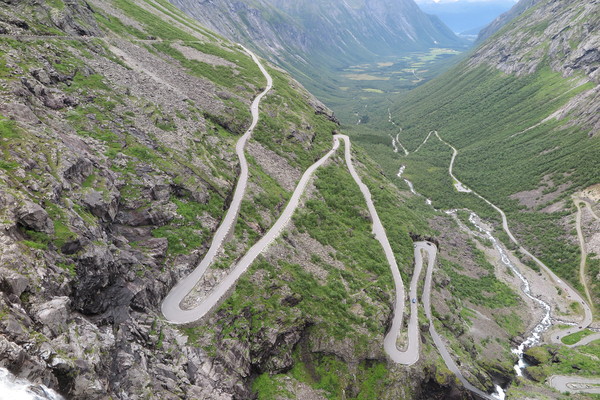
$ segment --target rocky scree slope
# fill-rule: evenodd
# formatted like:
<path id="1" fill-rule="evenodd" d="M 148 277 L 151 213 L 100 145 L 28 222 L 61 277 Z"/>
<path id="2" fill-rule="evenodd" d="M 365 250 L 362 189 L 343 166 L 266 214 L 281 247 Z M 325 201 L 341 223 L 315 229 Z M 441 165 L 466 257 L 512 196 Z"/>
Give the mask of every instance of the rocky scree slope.
<path id="1" fill-rule="evenodd" d="M 264 85 L 262 73 L 243 50 L 194 22 L 164 1 L 56 1 L 1 1 L 0 13 L 0 364 L 22 377 L 51 386 L 71 398 L 252 399 L 252 380 L 257 392 L 270 373 L 289 371 L 297 365 L 308 365 L 308 373 L 296 375 L 297 385 L 288 389 L 298 396 L 308 391 L 320 397 L 330 364 L 345 381 L 340 393 L 351 389 L 356 396 L 377 387 L 382 396 L 405 392 L 418 399 L 432 392 L 461 394 L 451 376 L 436 373 L 436 356 L 429 347 L 428 364 L 408 370 L 388 370 L 380 344 L 390 316 L 391 276 L 375 261 L 381 252 L 371 235 L 359 192 L 356 201 L 346 195 L 345 187 L 354 187 L 346 173 L 324 173 L 310 212 L 294 223 L 300 228 L 285 235 L 276 260 L 259 264 L 268 274 L 282 267 L 273 283 L 264 272 L 248 276 L 218 312 L 197 326 L 177 328 L 164 323 L 157 309 L 168 290 L 197 264 L 223 214 L 236 178 L 235 142 L 250 122 L 249 103 Z M 261 120 L 248 149 L 252 177 L 236 228 L 208 280 L 198 288 L 198 296 L 215 284 L 235 259 L 258 238 L 278 215 L 302 171 L 328 150 L 337 124 L 331 112 L 282 71 L 269 67 L 276 88 L 261 104 Z M 395 225 L 398 255 L 406 272 L 410 269 L 412 248 L 409 231 L 432 232 L 364 156 L 362 169 L 387 208 L 387 220 L 405 221 Z M 260 283 L 257 288 L 248 284 L 248 279 Z M 240 301 L 255 298 L 254 306 Z"/>

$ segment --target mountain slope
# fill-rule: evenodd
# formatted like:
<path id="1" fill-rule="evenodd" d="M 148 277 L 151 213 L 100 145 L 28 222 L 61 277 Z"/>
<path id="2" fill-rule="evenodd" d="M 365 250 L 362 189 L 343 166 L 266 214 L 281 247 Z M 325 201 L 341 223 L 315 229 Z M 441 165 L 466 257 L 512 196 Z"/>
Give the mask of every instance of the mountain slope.
<path id="1" fill-rule="evenodd" d="M 553 375 L 596 376 L 598 340 L 588 346 L 569 348 L 560 345 L 575 343 L 581 336 L 594 333 L 586 330 L 561 341 L 557 322 L 571 318 L 581 329 L 584 311 L 579 301 L 586 301 L 595 312 L 592 328 L 598 329 L 598 310 L 600 303 L 598 252 L 585 249 L 599 249 L 598 227 L 600 144 L 600 52 L 600 1 L 541 0 L 513 19 L 475 49 L 467 59 L 447 73 L 398 98 L 386 109 L 372 110 L 370 123 L 355 130 L 354 140 L 361 143 L 385 170 L 386 174 L 401 187 L 422 193 L 439 209 L 458 209 L 467 225 L 471 223 L 472 216 L 467 210 L 473 210 L 494 228 L 493 232 L 522 263 L 520 270 L 527 274 L 541 277 L 538 288 L 532 283 L 532 289 L 542 300 L 560 304 L 551 306 L 555 325 L 542 335 L 542 348 L 534 347 L 527 351 L 536 367 L 526 368 L 533 381 L 522 380 L 508 390 L 508 398 L 542 397 L 563 398 L 560 394 L 550 393 L 543 387 Z M 581 300 L 574 301 L 561 290 L 557 291 L 537 264 L 514 244 L 503 230 L 500 214 L 478 195 L 482 196 L 506 212 L 510 229 L 520 244 L 560 276 L 559 282 L 566 282 L 581 293 Z M 453 174 L 466 186 L 458 185 L 448 172 L 453 160 Z M 577 212 L 579 206 L 588 203 L 587 211 Z M 536 358 L 536 354 L 557 354 L 557 356 Z M 583 215 L 584 233 L 578 236 Z M 589 288 L 591 301 L 587 297 L 584 285 Z M 408 187 L 402 179 L 412 182 Z M 455 159 L 451 146 L 456 148 Z"/>
<path id="2" fill-rule="evenodd" d="M 250 103 L 266 84 L 263 74 L 244 50 L 194 22 L 164 0 L 37 2 L 5 2 L 0 11 L 0 70 L 1 88 L 0 116 L 0 364 L 21 376 L 56 388 L 71 398 L 243 399 L 258 398 L 398 399 L 472 398 L 441 359 L 438 347 L 427 332 L 428 319 L 418 313 L 415 336 L 419 338 L 419 362 L 411 366 L 392 363 L 382 345 L 391 324 L 396 293 L 384 251 L 372 231 L 372 218 L 339 148 L 310 182 L 290 223 L 206 318 L 183 327 L 166 323 L 158 308 L 168 291 L 202 259 L 229 205 L 239 173 L 235 145 L 250 123 Z M 421 197 L 396 187 L 360 148 L 353 146 L 352 160 L 371 195 L 405 284 L 413 280 L 414 241 L 440 242 L 439 263 L 433 275 L 432 321 L 469 383 L 486 392 L 512 379 L 514 359 L 511 342 L 527 331 L 538 313 L 520 293 L 516 277 L 496 272 L 488 243 L 461 229 L 462 221 L 428 206 Z M 213 289 L 280 216 L 303 172 L 332 148 L 332 136 L 340 129 L 330 111 L 281 70 L 267 65 L 275 86 L 259 104 L 260 118 L 246 149 L 250 173 L 239 216 L 210 269 L 182 306 L 191 307 Z M 421 310 L 414 297 L 404 301 Z M 398 348 L 407 341 L 400 334 Z"/>
<path id="3" fill-rule="evenodd" d="M 542 1 L 514 20 L 474 51 L 470 58 L 447 74 L 417 89 L 402 99 L 394 110 L 394 120 L 404 129 L 398 139 L 410 150 L 416 148 L 432 129 L 461 151 L 454 169 L 461 180 L 508 212 L 519 237 L 541 258 L 574 286 L 581 288 L 578 276 L 579 250 L 572 229 L 573 206 L 569 196 L 598 182 L 598 166 L 600 162 L 600 116 L 599 77 L 600 55 L 598 51 L 600 19 L 599 2 Z M 443 169 L 442 154 L 447 153 L 447 148 L 436 145 L 437 149 L 430 148 L 430 156 L 415 156 L 412 169 L 407 167 L 406 175 L 427 195 L 444 208 L 466 206 L 483 211 L 487 207 L 472 196 L 450 190 L 452 185 L 441 184 L 449 179 Z M 439 170 L 433 178 L 425 172 Z"/>
<path id="4" fill-rule="evenodd" d="M 249 103 L 265 84 L 263 75 L 246 52 L 203 28 L 174 9 L 158 2 L 32 2 L 4 3 L 0 10 L 0 81 L 0 152 L 0 242 L 0 320 L 1 364 L 23 377 L 44 383 L 73 398 L 226 398 L 250 396 L 244 367 L 235 372 L 239 359 L 225 365 L 188 341 L 184 333 L 164 323 L 157 308 L 172 285 L 193 268 L 221 217 L 237 175 L 234 143 L 250 122 Z M 273 116 L 260 125 L 263 143 L 254 142 L 252 155 L 270 155 L 291 176 L 331 146 L 331 133 L 337 126 L 326 109 L 282 71 L 271 71 L 279 87 L 261 111 Z M 288 192 L 263 173 L 264 160 L 252 163 L 253 185 L 241 216 L 235 242 L 240 248 L 258 236 Z M 267 360 L 270 356 L 258 334 L 255 349 Z M 280 155 L 267 150 L 267 146 L 276 147 Z M 238 254 L 230 249 L 226 257 Z"/>
<path id="5" fill-rule="evenodd" d="M 203 321 L 182 328 L 168 324 L 158 311 L 162 300 L 173 285 L 198 264 L 226 210 L 239 172 L 234 145 L 250 123 L 250 102 L 266 85 L 259 68 L 242 48 L 205 29 L 164 1 L 43 1 L 3 2 L 0 11 L 0 274 L 0 365 L 23 377 L 55 388 L 70 398 L 244 399 L 281 392 L 317 397 L 424 398 L 464 392 L 441 364 L 432 343 L 422 345 L 422 364 L 409 370 L 387 362 L 382 343 L 392 314 L 393 284 L 380 244 L 373 237 L 364 199 L 349 174 L 341 154 L 333 157 L 313 181 L 293 222 L 239 281 L 229 297 Z M 268 66 L 275 86 L 260 104 L 260 120 L 246 149 L 251 174 L 237 223 L 193 297 L 200 298 L 212 289 L 280 214 L 303 171 L 329 150 L 339 127 L 330 111 L 281 70 Z M 419 199 L 400 192 L 360 150 L 354 150 L 357 169 L 372 192 L 403 276 L 411 274 L 413 257 L 412 237 L 430 237 L 436 232 L 423 217 L 433 213 Z M 494 329 L 497 342 L 490 347 L 494 361 L 487 369 L 463 359 L 476 385 L 484 389 L 493 387 L 489 370 L 509 370 L 500 359 L 511 335 L 504 329 Z M 444 331 L 461 329 L 462 319 L 447 316 Z M 469 272 L 486 271 L 472 251 Z M 502 299 L 510 313 L 528 314 L 517 310 L 519 302 Z M 488 283 L 509 293 L 511 289 L 489 278 Z"/>
<path id="6" fill-rule="evenodd" d="M 326 78 L 318 75 L 329 74 L 337 68 L 353 65 L 382 56 L 397 55 L 402 52 L 428 49 L 432 47 L 459 46 L 463 44 L 438 18 L 424 14 L 412 0 L 329 1 L 248 0 L 198 2 L 186 0 L 172 0 L 173 3 L 208 27 L 232 40 L 246 44 L 274 62 L 290 71 L 308 87 L 313 88 L 318 81 L 319 86 L 327 85 Z"/>
<path id="7" fill-rule="evenodd" d="M 489 37 L 495 33 L 499 30 L 505 25 L 539 2 L 539 0 L 522 0 L 517 3 L 509 10 L 499 16 L 487 26 L 480 31 L 478 39 L 483 40 Z"/>

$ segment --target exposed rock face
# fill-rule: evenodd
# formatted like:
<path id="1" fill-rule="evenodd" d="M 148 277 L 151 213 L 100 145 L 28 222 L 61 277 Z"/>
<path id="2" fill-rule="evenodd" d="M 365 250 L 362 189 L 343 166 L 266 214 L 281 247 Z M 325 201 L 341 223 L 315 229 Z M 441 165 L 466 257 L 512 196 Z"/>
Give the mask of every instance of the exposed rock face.
<path id="1" fill-rule="evenodd" d="M 39 232 L 50 234 L 54 234 L 54 229 L 53 224 L 47 213 L 40 205 L 27 201 L 15 210 L 15 215 L 17 223 L 21 224 L 26 228 Z"/>
<path id="2" fill-rule="evenodd" d="M 238 171 L 233 144 L 249 125 L 249 104 L 265 81 L 246 53 L 190 22 L 163 13 L 143 0 L 125 3 L 137 11 L 131 14 L 109 2 L 67 1 L 63 2 L 5 1 L 0 9 L 0 31 L 11 36 L 0 39 L 0 230 L 0 365 L 27 379 L 48 385 L 70 398 L 245 399 L 254 397 L 250 384 L 259 372 L 285 372 L 294 365 L 293 350 L 306 335 L 312 321 L 304 317 L 276 324 L 261 332 L 226 333 L 229 325 L 254 318 L 249 309 L 232 320 L 217 313 L 204 325 L 215 329 L 215 335 L 199 335 L 208 342 L 194 342 L 194 332 L 164 323 L 159 312 L 162 299 L 175 282 L 197 265 L 228 204 Z M 331 133 L 338 127 L 331 111 L 279 70 L 274 70 L 280 82 L 291 87 L 271 94 L 273 100 L 260 105 L 263 113 L 286 122 L 275 126 L 261 118 L 260 131 L 270 139 L 253 146 L 274 161 L 272 165 L 261 160 L 265 170 L 283 168 L 276 207 L 267 202 L 243 212 L 240 219 L 246 226 L 236 252 L 243 252 L 249 236 L 261 234 L 265 221 L 273 220 L 304 167 L 331 147 Z M 286 288 L 282 304 L 295 313 L 303 299 Z M 154 14 L 164 30 L 158 33 L 134 18 Z M 258 179 L 248 195 L 249 202 L 265 191 Z M 168 47 L 174 33 L 193 41 Z M 211 62 L 209 71 L 203 68 L 205 60 Z M 263 170 L 258 162 L 253 174 Z"/>
<path id="3" fill-rule="evenodd" d="M 573 77 L 573 86 L 577 87 L 589 81 L 594 83 L 593 87 L 577 96 L 550 118 L 564 119 L 568 114 L 577 122 L 588 126 L 592 129 L 590 134 L 600 131 L 600 68 L 600 17 L 600 1 L 582 2 L 571 2 L 559 0 L 539 0 L 537 1 L 520 1 L 510 13 L 511 21 L 502 34 L 483 44 L 476 50 L 470 61 L 471 65 L 486 64 L 510 74 L 521 76 L 533 73 L 547 63 L 553 71 L 559 72 L 564 78 Z M 497 23 L 507 23 L 503 20 Z"/>
<path id="4" fill-rule="evenodd" d="M 70 314 L 70 305 L 71 301 L 69 297 L 65 296 L 57 297 L 49 301 L 42 304 L 33 305 L 32 310 L 35 320 L 43 325 L 45 330 L 47 328 L 50 332 L 43 332 L 48 335 L 56 335 L 67 329 L 67 320 Z"/>
<path id="5" fill-rule="evenodd" d="M 471 63 L 476 64 L 486 63 L 497 67 L 505 72 L 521 75 L 533 72 L 548 57 L 553 70 L 561 72 L 565 76 L 570 76 L 579 71 L 596 82 L 600 82 L 600 73 L 598 69 L 600 36 L 599 32 L 600 21 L 597 17 L 600 5 L 597 1 L 577 3 L 554 0 L 539 1 L 524 15 L 509 26 L 510 32 L 506 32 L 495 40 L 489 41 L 478 49 L 473 56 Z"/>
<path id="6" fill-rule="evenodd" d="M 261 273 L 250 277 L 260 290 L 252 291 L 261 310 L 246 306 L 239 310 L 221 309 L 196 326 L 178 327 L 163 322 L 159 305 L 170 288 L 197 265 L 228 205 L 237 174 L 235 143 L 250 121 L 249 105 L 264 84 L 263 76 L 245 52 L 171 9 L 165 13 L 165 2 L 141 1 L 4 1 L 0 11 L 0 31 L 13 36 L 0 38 L 0 242 L 0 365 L 27 379 L 54 387 L 70 398 L 103 399 L 252 399 L 252 381 L 261 374 L 285 373 L 301 361 L 311 364 L 324 357 L 348 364 L 348 393 L 357 394 L 359 366 L 379 363 L 390 374 L 388 398 L 427 398 L 431 386 L 439 396 L 459 391 L 452 376 L 428 384 L 437 371 L 425 368 L 405 369 L 385 364 L 381 341 L 391 313 L 391 293 L 378 286 L 379 275 L 362 271 L 349 256 L 338 258 L 335 250 L 304 233 L 285 240 L 265 257 L 268 270 L 280 260 L 296 262 L 298 280 L 285 271 L 275 279 Z M 223 251 L 227 268 L 278 215 L 302 171 L 331 148 L 331 135 L 338 127 L 332 112 L 281 71 L 271 68 L 278 85 L 263 103 L 253 153 L 270 158 L 252 164 L 252 179 L 236 229 Z M 351 330 L 336 339 L 322 327 L 325 317 L 301 309 L 312 297 L 293 290 L 293 283 L 313 280 L 322 297 L 340 304 Z M 398 13 L 402 5 L 382 2 L 367 10 L 339 4 L 338 11 L 362 23 L 371 16 L 384 17 L 388 6 Z M 344 296 L 350 271 L 356 272 L 351 284 L 357 304 L 347 304 Z M 277 317 L 267 326 L 256 327 L 257 311 Z M 216 267 L 205 289 L 216 283 L 223 270 Z M 388 48 L 401 32 L 382 38 Z M 298 384 L 298 398 L 312 390 Z M 426 365 L 435 365 L 435 356 L 427 355 Z M 373 240 L 368 228 L 362 231 L 366 241 Z M 363 209 L 358 222 L 369 221 Z M 436 22 L 421 15 L 430 28 Z M 383 26 L 390 27 L 396 21 L 386 20 Z M 359 235 L 348 228 L 349 237 Z M 362 36 L 374 37 L 367 29 Z"/>

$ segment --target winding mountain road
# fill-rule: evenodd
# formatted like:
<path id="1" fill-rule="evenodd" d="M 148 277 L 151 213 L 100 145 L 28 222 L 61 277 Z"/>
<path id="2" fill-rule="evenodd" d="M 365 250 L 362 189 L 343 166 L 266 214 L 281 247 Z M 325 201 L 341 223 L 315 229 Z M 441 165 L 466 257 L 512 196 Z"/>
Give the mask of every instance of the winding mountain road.
<path id="1" fill-rule="evenodd" d="M 166 319 L 175 324 L 184 324 L 199 320 L 214 308 L 229 291 L 257 257 L 279 236 L 292 217 L 309 182 L 318 168 L 324 164 L 338 149 L 341 141 L 345 144 L 345 162 L 350 173 L 363 195 L 373 222 L 372 232 L 382 247 L 394 279 L 396 295 L 392 325 L 384 340 L 384 350 L 393 362 L 410 366 L 419 360 L 419 344 L 417 290 L 423 265 L 422 251 L 427 252 L 429 261 L 425 281 L 423 300 L 426 315 L 430 323 L 430 333 L 434 342 L 449 370 L 453 372 L 468 390 L 485 399 L 494 400 L 495 397 L 476 388 L 465 379 L 435 328 L 431 310 L 431 291 L 433 268 L 437 251 L 436 246 L 428 242 L 415 242 L 415 267 L 409 290 L 410 306 L 410 318 L 408 324 L 408 339 L 404 350 L 398 349 L 397 343 L 402 327 L 405 304 L 405 289 L 392 248 L 372 200 L 371 193 L 354 168 L 351 155 L 351 143 L 349 137 L 344 135 L 334 135 L 332 149 L 304 172 L 283 212 L 266 234 L 252 246 L 227 275 L 199 305 L 190 309 L 182 309 L 181 303 L 197 284 L 210 265 L 236 221 L 245 192 L 248 179 L 248 167 L 244 152 L 245 145 L 258 122 L 260 101 L 272 88 L 273 80 L 254 54 L 245 48 L 268 81 L 264 91 L 258 95 L 251 105 L 252 123 L 248 130 L 236 143 L 236 152 L 240 161 L 240 173 L 231 204 L 221 224 L 217 230 L 207 253 L 196 269 L 173 288 L 163 301 L 162 311 Z M 455 182 L 457 189 L 471 192 L 451 173 L 458 151 L 444 140 L 433 130 L 419 148 L 426 142 L 433 133 L 443 142 L 452 148 L 454 152 L 449 171 Z M 472 192 L 489 204 L 502 215 L 504 228 L 511 240 L 518 244 L 508 227 L 504 212 L 476 193 Z M 558 283 L 562 282 L 540 261 L 531 255 Z M 563 283 L 564 290 L 572 291 L 573 298 L 578 294 Z M 593 385 L 588 380 L 584 384 Z"/>
<path id="2" fill-rule="evenodd" d="M 385 254 L 393 276 L 396 292 L 396 297 L 394 307 L 394 314 L 391 327 L 384 339 L 384 350 L 394 362 L 406 365 L 411 365 L 417 362 L 419 358 L 419 341 L 417 304 L 411 302 L 411 308 L 410 319 L 408 325 L 408 343 L 404 351 L 399 350 L 397 346 L 397 340 L 401 331 L 403 319 L 405 303 L 405 293 L 404 286 L 393 251 L 390 244 L 385 231 L 372 200 L 371 194 L 367 186 L 363 183 L 355 169 L 351 157 L 351 146 L 350 139 L 344 135 L 336 135 L 335 138 L 342 138 L 345 142 L 345 160 L 350 173 L 363 195 L 367 204 L 368 209 L 373 222 L 373 228 L 372 232 L 381 245 Z M 414 285 L 414 292 L 416 295 L 416 287 L 418 283 L 418 276 L 414 277 L 411 286 L 411 298 L 416 298 L 412 296 Z"/>
<path id="3" fill-rule="evenodd" d="M 434 324 L 434 320 L 431 309 L 431 293 L 433 270 L 435 263 L 437 252 L 437 248 L 432 242 L 416 242 L 414 245 L 415 271 L 413 278 L 421 271 L 423 262 L 422 252 L 426 252 L 428 256 L 428 264 L 422 298 L 426 316 L 429 321 L 429 331 L 434 343 L 443 359 L 448 369 L 457 376 L 466 389 L 485 399 L 492 400 L 497 400 L 497 397 L 484 392 L 474 386 L 468 382 L 454 361 L 443 340 L 436 330 Z M 412 295 L 412 284 L 411 286 L 411 297 Z"/>
<path id="4" fill-rule="evenodd" d="M 200 263 L 193 272 L 179 282 L 169 293 L 163 301 L 161 308 L 163 314 L 169 322 L 183 324 L 197 320 L 206 314 L 214 304 L 207 309 L 208 302 L 204 302 L 194 309 L 188 310 L 181 309 L 180 305 L 184 298 L 196 285 L 202 277 L 214 259 L 237 218 L 247 185 L 248 179 L 248 166 L 244 152 L 245 146 L 259 120 L 259 106 L 262 99 L 271 89 L 273 85 L 273 80 L 254 53 L 240 45 L 252 58 L 267 80 L 266 88 L 254 100 L 251 106 L 252 123 L 246 132 L 236 143 L 236 153 L 240 161 L 240 173 L 231 204 L 221 224 L 214 235 L 210 248 Z M 225 293 L 229 289 L 219 285 L 211 294 L 212 298 L 217 297 L 215 304 Z M 231 276 L 243 272 L 234 270 L 225 280 Z"/>
<path id="5" fill-rule="evenodd" d="M 449 169 L 450 176 L 454 179 L 457 190 L 474 194 L 493 208 L 501 215 L 503 228 L 512 242 L 518 246 L 520 251 L 534 260 L 550 277 L 554 282 L 555 285 L 567 293 L 568 297 L 582 306 L 584 313 L 584 319 L 578 324 L 569 328 L 553 333 L 550 338 L 551 342 L 563 345 L 562 340 L 563 337 L 585 330 L 593 321 L 593 315 L 590 305 L 586 303 L 581 295 L 567 283 L 559 278 L 555 273 L 540 260 L 520 245 L 520 244 L 509 229 L 507 217 L 504 211 L 476 192 L 469 189 L 459 180 L 453 175 L 453 167 L 455 159 L 458 154 L 458 150 L 442 139 L 436 130 L 435 134 L 439 140 L 448 146 L 453 150 L 453 154 Z M 576 393 L 600 393 L 600 379 L 596 379 L 578 376 L 553 376 L 548 379 L 547 383 L 556 389 L 562 391 L 568 391 Z M 588 336 L 568 347 L 575 347 L 585 345 L 600 339 L 600 334 L 596 333 Z M 585 254 L 585 245 L 581 231 L 580 222 L 580 212 L 579 203 L 576 203 L 578 207 L 578 215 L 577 220 L 579 240 L 582 245 L 582 259 Z M 581 268 L 585 271 L 585 259 L 583 259 Z M 585 274 L 581 277 L 585 279 Z M 588 295 L 587 288 L 584 284 Z"/>
<path id="6" fill-rule="evenodd" d="M 547 382 L 556 389 L 562 392 L 579 393 L 600 394 L 600 378 L 593 378 L 573 376 L 553 375 L 555 376 L 550 377 Z"/>
<path id="7" fill-rule="evenodd" d="M 394 254 L 383 226 L 373 203 L 370 191 L 360 178 L 353 165 L 351 154 L 351 143 L 349 137 L 342 135 L 334 135 L 332 149 L 324 156 L 305 171 L 280 217 L 263 237 L 251 247 L 228 274 L 199 305 L 190 309 L 183 309 L 181 305 L 185 297 L 192 291 L 208 268 L 235 223 L 246 188 L 248 177 L 248 168 L 244 152 L 245 145 L 258 121 L 258 109 L 261 99 L 272 88 L 272 79 L 254 54 L 245 48 L 267 79 L 267 87 L 253 102 L 251 108 L 253 121 L 247 132 L 237 143 L 236 150 L 241 166 L 241 171 L 230 207 L 216 232 L 208 252 L 194 271 L 176 285 L 163 300 L 162 311 L 167 320 L 176 324 L 186 324 L 200 319 L 216 306 L 253 262 L 280 234 L 291 218 L 298 205 L 309 181 L 317 170 L 338 148 L 341 140 L 345 142 L 345 161 L 349 171 L 365 198 L 373 223 L 373 234 L 382 246 L 394 278 L 396 297 L 392 327 L 386 336 L 384 342 L 384 349 L 394 362 L 409 365 L 413 364 L 419 359 L 419 348 L 417 304 L 411 302 L 411 314 L 408 330 L 408 344 L 405 350 L 401 351 L 397 348 L 396 342 L 402 326 L 405 296 L 403 283 Z M 416 293 L 417 277 L 413 279 L 411 293 Z"/>

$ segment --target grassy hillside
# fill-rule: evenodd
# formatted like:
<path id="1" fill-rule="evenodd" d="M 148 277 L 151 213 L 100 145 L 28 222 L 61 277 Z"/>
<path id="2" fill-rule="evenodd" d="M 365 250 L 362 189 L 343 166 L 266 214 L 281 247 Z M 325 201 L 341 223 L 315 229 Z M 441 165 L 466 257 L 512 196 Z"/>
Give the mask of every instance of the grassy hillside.
<path id="1" fill-rule="evenodd" d="M 517 69 L 514 73 L 503 72 L 493 66 L 495 60 L 486 58 L 486 54 L 496 54 L 494 40 L 501 44 L 518 35 L 522 24 L 536 30 L 541 49 L 552 48 L 548 33 L 527 19 L 542 12 L 537 7 L 510 25 L 476 51 L 474 56 L 440 77 L 397 99 L 391 110 L 396 127 L 381 117 L 356 136 L 382 164 L 391 178 L 402 164 L 407 165 L 405 176 L 414 182 L 418 190 L 434 201 L 434 205 L 441 208 L 469 207 L 490 218 L 498 218 L 492 210 L 474 196 L 456 191 L 447 172 L 452 150 L 432 136 L 419 152 L 406 157 L 391 153 L 391 140 L 387 134 L 395 135 L 400 132 L 399 140 L 411 152 L 421 144 L 430 131 L 435 130 L 459 151 L 454 168 L 455 175 L 467 185 L 506 211 L 512 226 L 524 244 L 560 275 L 578 287 L 579 246 L 574 239 L 572 216 L 574 209 L 569 195 L 599 182 L 600 138 L 591 122 L 581 115 L 591 115 L 586 109 L 594 109 L 597 82 L 586 73 L 597 64 L 584 64 L 569 73 L 557 69 L 558 62 L 553 58 L 566 59 L 575 55 L 556 53 L 533 61 L 534 71 L 529 73 L 509 61 L 501 65 L 503 70 Z M 544 13 L 544 19 L 539 24 L 548 27 L 547 21 L 558 16 Z M 576 22 L 587 21 L 588 17 L 580 11 Z M 582 43 L 572 42 L 571 47 L 574 54 Z M 520 48 L 513 43 L 513 53 L 519 53 Z M 571 7 L 565 6 L 567 16 Z"/>
<path id="2" fill-rule="evenodd" d="M 11 350 L 0 354 L 0 358 L 27 379 L 41 381 L 73 398 L 239 398 L 268 393 L 270 380 L 287 371 L 301 385 L 326 392 L 328 398 L 341 398 L 349 387 L 358 398 L 411 393 L 417 397 L 433 376 L 435 389 L 443 393 L 457 386 L 449 374 L 436 373 L 440 360 L 430 344 L 426 347 L 428 367 L 404 370 L 387 363 L 382 346 L 394 296 L 389 269 L 371 232 L 364 204 L 339 155 L 319 173 L 291 227 L 251 269 L 210 319 L 181 329 L 166 322 L 159 312 L 161 301 L 172 286 L 196 266 L 228 206 L 239 164 L 233 147 L 250 122 L 249 104 L 265 85 L 264 77 L 244 49 L 210 32 L 162 0 L 69 2 L 47 2 L 24 1 L 0 7 L 0 228 L 0 292 L 0 336 Z M 250 181 L 233 234 L 196 294 L 201 297 L 272 224 L 282 210 L 302 172 L 332 147 L 332 134 L 340 128 L 328 110 L 283 71 L 268 66 L 275 86 L 260 105 L 261 117 L 247 150 L 250 167 Z M 437 232 L 425 222 L 432 211 L 416 198 L 407 198 L 383 177 L 378 167 L 360 151 L 355 151 L 361 173 L 370 187 L 406 280 L 412 272 L 412 234 L 432 236 Z M 490 379 L 482 372 L 483 385 Z"/>

